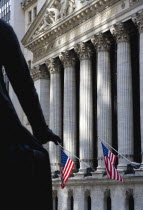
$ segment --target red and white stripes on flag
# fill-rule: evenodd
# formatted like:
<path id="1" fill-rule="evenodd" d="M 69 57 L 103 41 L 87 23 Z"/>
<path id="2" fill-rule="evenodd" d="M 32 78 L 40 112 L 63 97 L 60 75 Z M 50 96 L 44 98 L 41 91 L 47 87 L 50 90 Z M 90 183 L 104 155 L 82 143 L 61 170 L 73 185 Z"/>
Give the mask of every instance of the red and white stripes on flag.
<path id="1" fill-rule="evenodd" d="M 61 151 L 61 160 L 62 164 L 61 175 L 61 186 L 62 190 L 64 188 L 67 181 L 71 174 L 75 164 L 63 151 L 62 149 Z"/>
<path id="2" fill-rule="evenodd" d="M 102 142 L 102 146 L 104 157 L 105 165 L 107 173 L 108 178 L 116 180 L 123 182 L 123 179 L 120 175 L 115 167 L 116 157 L 113 153 L 108 150 Z"/>

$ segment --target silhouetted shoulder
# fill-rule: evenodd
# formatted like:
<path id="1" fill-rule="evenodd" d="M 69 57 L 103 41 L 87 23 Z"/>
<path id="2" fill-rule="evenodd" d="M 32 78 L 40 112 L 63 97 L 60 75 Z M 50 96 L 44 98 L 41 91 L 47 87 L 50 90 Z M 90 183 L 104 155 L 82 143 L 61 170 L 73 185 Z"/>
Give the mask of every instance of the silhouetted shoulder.
<path id="1" fill-rule="evenodd" d="M 7 32 L 13 30 L 13 29 L 10 25 L 10 24 L 5 21 L 6 20 L 0 19 L 0 34 L 1 36 L 2 32 Z"/>

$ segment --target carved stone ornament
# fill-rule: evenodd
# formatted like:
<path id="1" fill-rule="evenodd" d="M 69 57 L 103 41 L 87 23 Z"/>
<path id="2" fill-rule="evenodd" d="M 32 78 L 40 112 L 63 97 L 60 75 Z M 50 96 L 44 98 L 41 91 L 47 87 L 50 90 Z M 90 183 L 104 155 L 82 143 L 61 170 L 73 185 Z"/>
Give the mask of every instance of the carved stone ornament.
<path id="1" fill-rule="evenodd" d="M 73 195 L 73 191 L 74 190 L 70 189 L 68 191 L 68 197 L 74 196 Z"/>
<path id="2" fill-rule="evenodd" d="M 53 197 L 55 198 L 57 195 L 57 190 L 53 190 Z"/>
<path id="3" fill-rule="evenodd" d="M 91 41 L 97 50 L 98 51 L 108 51 L 110 48 L 110 43 L 109 39 L 105 37 L 101 32 L 100 34 L 93 36 L 95 37 L 91 39 Z"/>
<path id="4" fill-rule="evenodd" d="M 143 32 L 143 10 L 139 11 L 141 12 L 135 13 L 137 14 L 133 17 L 133 21 L 137 24 L 140 34 L 141 33 Z"/>
<path id="5" fill-rule="evenodd" d="M 121 22 L 117 24 L 115 24 L 113 28 L 114 28 L 112 32 L 115 37 L 117 42 L 122 42 L 129 41 L 129 35 L 126 29 L 125 28 L 123 23 Z"/>
<path id="6" fill-rule="evenodd" d="M 31 75 L 34 81 L 41 79 L 49 79 L 49 73 L 45 65 L 44 64 L 39 66 L 34 67 L 31 71 Z"/>
<path id="7" fill-rule="evenodd" d="M 68 50 L 64 52 L 61 52 L 59 56 L 59 57 L 62 62 L 64 65 L 64 67 L 72 66 L 75 65 L 76 59 L 77 59 L 75 53 L 72 51 L 68 51 Z"/>
<path id="8" fill-rule="evenodd" d="M 58 58 L 51 58 L 46 61 L 46 65 L 48 69 L 51 74 L 59 73 L 61 70 L 61 64 Z"/>
<path id="9" fill-rule="evenodd" d="M 61 19 L 66 16 L 70 14 L 74 11 L 76 7 L 75 4 L 75 0 L 59 0 L 61 1 L 55 0 L 51 7 L 46 9 L 45 14 L 42 21 L 41 22 L 36 32 L 33 37 L 38 35 L 39 34 L 43 32 L 51 25 L 55 23 L 60 19 Z"/>
<path id="10" fill-rule="evenodd" d="M 139 0 L 130 0 L 130 6 L 132 6 L 141 1 Z"/>
<path id="11" fill-rule="evenodd" d="M 86 197 L 90 196 L 90 190 L 88 189 L 85 190 L 85 195 Z"/>
<path id="12" fill-rule="evenodd" d="M 104 193 L 104 194 L 106 198 L 109 197 L 110 197 L 110 189 L 106 189 Z"/>
<path id="13" fill-rule="evenodd" d="M 126 196 L 127 200 L 130 196 L 133 196 L 133 189 L 128 189 L 126 192 Z"/>
<path id="14" fill-rule="evenodd" d="M 80 60 L 88 59 L 91 58 L 92 52 L 93 54 L 93 48 L 92 50 L 91 44 L 83 42 L 80 43 L 76 45 L 75 45 L 74 49 L 78 56 L 79 56 Z"/>

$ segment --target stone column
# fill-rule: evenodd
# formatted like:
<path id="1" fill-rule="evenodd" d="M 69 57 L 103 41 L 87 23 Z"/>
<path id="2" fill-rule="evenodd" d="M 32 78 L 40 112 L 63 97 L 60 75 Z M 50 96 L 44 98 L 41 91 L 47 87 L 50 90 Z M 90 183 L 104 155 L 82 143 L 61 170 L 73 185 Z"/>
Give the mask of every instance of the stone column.
<path id="1" fill-rule="evenodd" d="M 61 73 L 60 75 L 61 67 L 58 59 L 51 59 L 47 61 L 47 65 L 50 72 L 50 121 L 49 126 L 52 131 L 60 137 L 61 137 L 62 127 L 61 123 L 62 119 L 62 110 L 61 91 Z M 49 142 L 49 150 L 51 166 L 51 170 L 52 172 L 61 170 L 60 169 L 59 167 L 60 161 L 60 150 L 59 146 L 56 146 L 53 142 Z"/>
<path id="2" fill-rule="evenodd" d="M 142 197 L 143 193 L 143 189 L 141 185 L 140 186 L 138 185 L 137 184 L 134 190 L 134 209 L 137 210 L 135 209 L 140 210 L 142 210 L 143 204 L 143 198 Z"/>
<path id="3" fill-rule="evenodd" d="M 143 171 L 143 93 L 142 95 L 143 91 L 143 10 L 141 10 L 138 14 L 137 12 L 136 18 L 136 22 L 138 26 L 139 32 L 139 58 L 140 74 L 140 122 L 141 138 L 141 147 L 142 161 L 141 168 Z"/>
<path id="4" fill-rule="evenodd" d="M 127 207 L 127 205 L 126 194 L 125 189 L 124 189 L 120 186 L 114 186 L 111 191 L 111 209 L 122 210 L 120 209 L 125 210 L 129 209 Z"/>
<path id="5" fill-rule="evenodd" d="M 79 210 L 80 209 L 85 210 L 85 202 L 84 189 L 82 187 L 78 186 L 79 187 L 75 187 L 74 190 L 74 210 Z"/>
<path id="6" fill-rule="evenodd" d="M 58 210 L 68 210 L 68 188 L 67 187 L 63 190 L 64 189 L 59 189 L 58 192 Z"/>
<path id="7" fill-rule="evenodd" d="M 63 143 L 65 148 L 73 154 L 76 154 L 77 127 L 76 107 L 76 83 L 75 66 L 75 62 L 76 58 L 74 52 L 72 51 L 64 51 L 66 52 L 62 52 L 59 57 L 63 63 L 64 67 L 64 108 L 63 131 Z M 72 159 L 73 160 L 77 161 L 76 160 L 73 156 Z"/>
<path id="8" fill-rule="evenodd" d="M 80 110 L 79 109 L 80 114 L 79 119 L 80 117 L 79 128 L 79 135 L 80 143 L 79 141 L 80 149 L 80 159 L 81 159 L 92 167 L 93 163 L 93 112 L 92 83 L 92 73 L 91 58 L 92 50 L 90 45 L 86 43 L 80 43 L 75 46 L 75 50 L 79 57 L 80 61 L 80 106 L 79 104 Z M 87 167 L 86 165 L 81 162 L 80 167 L 80 172 L 85 172 Z"/>
<path id="9" fill-rule="evenodd" d="M 114 26 L 114 32 L 113 32 L 116 38 L 117 44 L 117 105 L 118 127 L 118 151 L 126 157 L 131 161 L 133 160 L 133 109 L 132 88 L 132 80 L 131 59 L 131 54 L 130 49 L 129 36 L 127 32 L 124 27 L 123 23 L 120 23 Z M 122 170 L 126 169 L 127 164 L 126 160 L 120 157 L 119 158 L 119 162 L 118 169 Z"/>
<path id="10" fill-rule="evenodd" d="M 95 47 L 97 51 L 97 135 L 101 140 L 105 141 L 111 145 L 112 143 L 112 118 L 111 97 L 111 84 L 110 63 L 110 53 L 109 55 L 110 44 L 109 40 L 102 34 L 98 34 L 100 35 L 97 35 L 91 40 Z M 105 166 L 103 156 L 103 152 L 101 144 L 101 143 L 98 139 L 98 166 L 97 171 L 101 171 L 105 170 Z"/>
<path id="11" fill-rule="evenodd" d="M 91 194 L 91 210 L 93 210 L 97 209 L 98 210 L 98 209 L 102 210 L 106 209 L 104 207 L 104 192 L 101 186 L 99 187 L 96 186 L 96 187 L 92 189 Z"/>
<path id="12" fill-rule="evenodd" d="M 31 75 L 34 81 L 34 84 L 38 94 L 40 102 L 44 115 L 47 125 L 49 125 L 49 116 L 50 100 L 50 77 L 49 73 L 45 64 L 42 65 L 34 67 L 31 71 Z M 48 149 L 48 143 L 43 146 L 47 149 Z M 30 130 L 30 127 L 29 128 Z"/>

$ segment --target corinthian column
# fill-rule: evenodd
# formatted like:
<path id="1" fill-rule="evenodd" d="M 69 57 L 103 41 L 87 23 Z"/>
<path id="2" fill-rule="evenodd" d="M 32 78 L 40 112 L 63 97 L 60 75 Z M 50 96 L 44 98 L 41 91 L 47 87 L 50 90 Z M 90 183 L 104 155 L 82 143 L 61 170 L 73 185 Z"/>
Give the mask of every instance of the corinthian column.
<path id="1" fill-rule="evenodd" d="M 101 34 L 100 34 L 96 36 L 91 40 L 95 47 L 97 51 L 97 134 L 100 139 L 104 141 L 105 141 L 111 145 L 112 141 L 112 120 L 111 99 L 111 85 L 110 64 L 110 54 L 109 56 L 110 43 L 108 39 Z M 100 171 L 105 170 L 105 166 L 103 158 L 103 152 L 100 141 L 98 141 L 98 171 Z"/>
<path id="2" fill-rule="evenodd" d="M 34 81 L 34 84 L 38 94 L 40 103 L 42 108 L 42 110 L 44 114 L 45 119 L 47 124 L 49 124 L 49 110 L 50 104 L 49 100 L 50 96 L 50 78 L 49 73 L 45 64 L 42 65 L 34 67 L 31 71 L 31 75 Z M 47 147 L 48 145 L 46 144 L 45 146 Z"/>
<path id="3" fill-rule="evenodd" d="M 80 111 L 79 109 L 80 115 L 79 135 L 80 141 L 79 143 L 80 147 L 80 159 L 81 159 L 85 162 L 91 166 L 92 166 L 93 162 L 93 112 L 93 108 L 92 89 L 92 74 L 91 61 L 91 57 L 92 51 L 90 45 L 86 43 L 81 43 L 75 46 L 75 50 L 79 57 L 80 61 Z M 81 162 L 80 165 L 80 172 L 85 172 L 87 167 L 86 165 Z"/>
<path id="4" fill-rule="evenodd" d="M 63 139 L 64 147 L 73 154 L 76 154 L 76 148 L 77 126 L 76 107 L 76 86 L 75 67 L 75 60 L 76 60 L 74 52 L 70 51 L 64 51 L 66 52 L 62 52 L 59 56 L 64 65 L 64 116 L 63 125 L 64 123 Z"/>
<path id="5" fill-rule="evenodd" d="M 139 32 L 139 50 L 140 48 L 139 54 L 139 58 L 140 74 L 140 122 L 141 138 L 141 146 L 142 162 L 141 167 L 143 170 L 143 10 L 142 10 L 138 13 L 137 13 L 136 17 L 136 21 L 138 26 Z"/>
<path id="6" fill-rule="evenodd" d="M 130 55 L 131 55 L 130 49 L 129 36 L 127 32 L 124 27 L 123 23 L 120 23 L 114 27 L 115 29 L 114 34 L 116 38 L 117 44 L 117 95 L 118 125 L 118 151 L 125 156 L 131 161 L 133 160 L 133 109 L 132 88 L 132 76 L 131 63 L 131 59 Z M 126 169 L 127 163 L 127 161 L 119 156 L 119 163 L 118 168 L 122 170 Z"/>
<path id="7" fill-rule="evenodd" d="M 47 65 L 50 72 L 50 121 L 49 126 L 55 134 L 56 134 L 60 137 L 61 137 L 62 127 L 61 122 L 62 118 L 61 95 L 61 75 L 60 73 L 61 67 L 58 59 L 51 59 L 47 61 Z M 50 156 L 51 168 L 52 172 L 61 170 L 60 169 L 59 167 L 60 161 L 60 151 L 59 147 L 54 144 L 53 142 L 49 142 L 49 152 Z"/>

